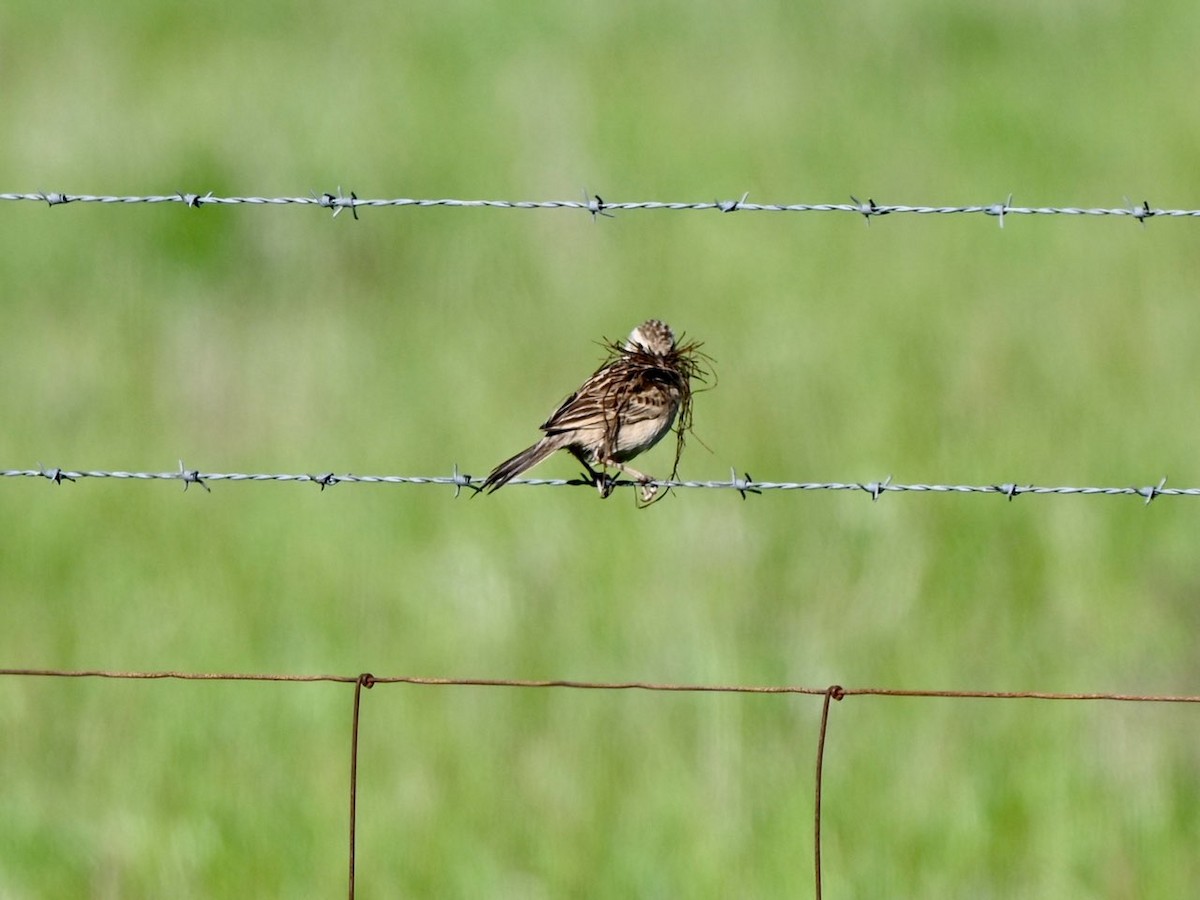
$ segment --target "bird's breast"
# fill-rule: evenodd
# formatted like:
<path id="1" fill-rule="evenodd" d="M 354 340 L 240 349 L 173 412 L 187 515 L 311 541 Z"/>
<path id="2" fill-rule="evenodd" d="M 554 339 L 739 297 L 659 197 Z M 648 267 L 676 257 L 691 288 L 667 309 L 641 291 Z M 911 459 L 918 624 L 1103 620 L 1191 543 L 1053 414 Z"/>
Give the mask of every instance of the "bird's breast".
<path id="1" fill-rule="evenodd" d="M 674 422 L 678 407 L 677 403 L 671 403 L 664 410 L 662 415 L 633 422 L 622 423 L 616 435 L 613 457 L 617 462 L 625 462 L 657 444 L 670 430 Z"/>

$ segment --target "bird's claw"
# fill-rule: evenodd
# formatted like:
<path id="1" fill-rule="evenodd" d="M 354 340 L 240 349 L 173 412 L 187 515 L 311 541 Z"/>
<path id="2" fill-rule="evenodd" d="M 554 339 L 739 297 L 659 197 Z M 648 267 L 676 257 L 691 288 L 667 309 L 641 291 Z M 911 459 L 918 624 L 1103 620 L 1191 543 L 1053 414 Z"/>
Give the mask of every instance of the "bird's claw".
<path id="1" fill-rule="evenodd" d="M 653 482 L 647 481 L 640 484 L 641 494 L 641 500 L 643 505 L 647 505 L 653 502 L 659 491 L 659 486 Z"/>

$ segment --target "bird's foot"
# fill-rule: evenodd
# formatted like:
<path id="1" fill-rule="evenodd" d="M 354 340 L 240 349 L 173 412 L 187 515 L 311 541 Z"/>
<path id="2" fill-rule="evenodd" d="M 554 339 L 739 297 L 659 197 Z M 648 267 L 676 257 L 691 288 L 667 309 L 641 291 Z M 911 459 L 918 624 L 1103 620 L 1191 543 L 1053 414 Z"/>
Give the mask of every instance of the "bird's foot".
<path id="1" fill-rule="evenodd" d="M 670 487 L 665 487 L 655 482 L 651 476 L 642 476 L 638 478 L 639 494 L 636 502 L 637 508 L 644 508 L 656 502 L 669 493 Z"/>

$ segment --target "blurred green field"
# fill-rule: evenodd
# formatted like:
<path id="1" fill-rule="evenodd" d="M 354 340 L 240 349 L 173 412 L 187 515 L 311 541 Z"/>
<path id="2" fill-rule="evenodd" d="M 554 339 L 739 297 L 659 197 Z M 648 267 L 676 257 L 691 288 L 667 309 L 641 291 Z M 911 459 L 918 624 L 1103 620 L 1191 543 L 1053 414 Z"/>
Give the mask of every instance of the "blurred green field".
<path id="1" fill-rule="evenodd" d="M 655 315 L 707 344 L 721 383 L 696 399 L 695 432 L 681 476 L 726 479 L 731 466 L 764 480 L 1139 485 L 1197 486 L 1197 222 L 1173 220 L 947 217 L 636 212 L 598 220 L 574 211 L 360 210 L 359 220 L 300 208 L 0 204 L 0 208 L 0 467 L 223 471 L 481 475 L 534 438 L 537 424 L 598 361 L 597 341 Z M 0 191 L 136 194 L 301 195 L 342 189 L 362 197 L 655 200 L 784 202 L 979 203 L 1200 206 L 1198 8 L 1185 2 L 1033 4 L 585 4 L 497 8 L 488 3 L 163 5 L 126 0 L 72 10 L 19 0 L 0 7 Z M 183 494 L 178 483 L 5 479 L 0 485 L 0 667 L 419 675 L 1060 691 L 1200 693 L 1198 507 L 1193 499 L 897 495 L 680 492 L 641 512 L 627 490 L 602 503 L 591 491 L 517 488 L 470 501 L 443 487 L 221 483 Z M 362 698 L 358 881 L 359 897 L 797 897 L 811 895 L 812 773 L 821 699 L 379 686 Z M 0 898 L 338 896 L 344 889 L 349 686 L 51 680 L 0 678 Z M 850 698 L 832 709 L 823 796 L 827 897 L 1185 897 L 1200 883 L 1200 710 L 1187 706 Z M 569 477 L 578 467 L 565 455 L 536 474 Z M 645 457 L 650 472 L 670 471 L 669 448 Z"/>

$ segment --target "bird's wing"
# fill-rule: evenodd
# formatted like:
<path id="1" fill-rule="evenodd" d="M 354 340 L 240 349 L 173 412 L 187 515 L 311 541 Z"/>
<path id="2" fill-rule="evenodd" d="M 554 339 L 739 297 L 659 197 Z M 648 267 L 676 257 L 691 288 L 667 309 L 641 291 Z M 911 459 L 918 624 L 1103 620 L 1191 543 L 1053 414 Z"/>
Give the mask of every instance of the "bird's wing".
<path id="1" fill-rule="evenodd" d="M 587 427 L 614 427 L 618 415 L 623 426 L 658 417 L 672 401 L 672 386 L 669 374 L 659 369 L 633 365 L 628 359 L 618 359 L 600 369 L 575 392 L 566 399 L 541 427 L 548 435 Z"/>
<path id="2" fill-rule="evenodd" d="M 577 390 L 565 399 L 540 427 L 548 434 L 553 434 L 601 424 L 605 421 L 605 385 L 609 379 L 601 377 L 605 370 L 601 370 L 590 378 Z"/>

